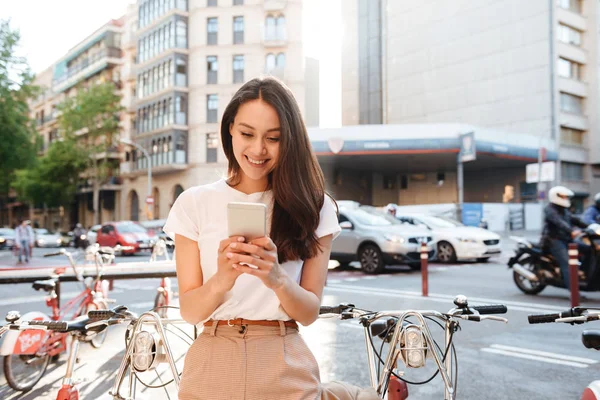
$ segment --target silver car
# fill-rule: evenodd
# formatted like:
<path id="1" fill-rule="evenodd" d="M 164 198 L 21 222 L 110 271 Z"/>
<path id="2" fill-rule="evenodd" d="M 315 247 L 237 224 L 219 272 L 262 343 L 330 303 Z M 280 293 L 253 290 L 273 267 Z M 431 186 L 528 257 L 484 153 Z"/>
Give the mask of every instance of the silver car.
<path id="1" fill-rule="evenodd" d="M 420 269 L 420 248 L 422 241 L 427 244 L 429 260 L 435 256 L 435 241 L 430 231 L 403 223 L 394 218 L 370 206 L 363 206 L 344 201 L 340 201 L 339 206 L 339 221 L 342 231 L 338 237 L 332 244 L 331 259 L 336 260 L 343 266 L 353 261 L 360 261 L 361 267 L 364 272 L 372 274 L 382 272 L 387 265 L 406 263 L 413 269 Z"/>

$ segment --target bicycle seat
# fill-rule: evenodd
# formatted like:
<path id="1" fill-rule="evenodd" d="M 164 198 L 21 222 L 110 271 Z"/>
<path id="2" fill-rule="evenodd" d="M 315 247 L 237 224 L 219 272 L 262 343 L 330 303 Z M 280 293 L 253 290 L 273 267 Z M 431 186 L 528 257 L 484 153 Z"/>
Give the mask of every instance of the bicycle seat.
<path id="1" fill-rule="evenodd" d="M 55 290 L 56 284 L 56 280 L 54 279 L 50 279 L 48 280 L 42 280 L 34 281 L 32 288 L 37 291 L 42 290 L 49 292 Z"/>
<path id="2" fill-rule="evenodd" d="M 584 330 L 582 334 L 582 342 L 586 348 L 592 348 L 598 350 L 600 350 L 600 331 L 598 330 Z"/>

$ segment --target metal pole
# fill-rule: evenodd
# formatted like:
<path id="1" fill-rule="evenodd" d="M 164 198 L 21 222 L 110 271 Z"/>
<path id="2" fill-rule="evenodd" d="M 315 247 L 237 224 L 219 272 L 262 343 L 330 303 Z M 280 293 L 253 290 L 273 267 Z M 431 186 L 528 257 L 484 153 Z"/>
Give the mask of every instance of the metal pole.
<path id="1" fill-rule="evenodd" d="M 464 183 L 463 168 L 463 164 L 460 157 L 461 157 L 460 152 L 457 157 L 457 183 L 458 189 L 458 211 L 459 215 L 457 216 L 459 221 L 462 221 L 462 213 L 464 198 Z"/>
<path id="2" fill-rule="evenodd" d="M 578 247 L 576 243 L 569 243 L 568 253 L 569 257 L 569 270 L 568 272 L 570 280 L 570 288 L 571 307 L 576 307 L 580 305 L 579 296 L 579 276 L 578 272 L 579 270 Z"/>
<path id="3" fill-rule="evenodd" d="M 422 242 L 420 248 L 421 269 L 422 279 L 422 297 L 428 297 L 428 248 L 425 242 Z"/>

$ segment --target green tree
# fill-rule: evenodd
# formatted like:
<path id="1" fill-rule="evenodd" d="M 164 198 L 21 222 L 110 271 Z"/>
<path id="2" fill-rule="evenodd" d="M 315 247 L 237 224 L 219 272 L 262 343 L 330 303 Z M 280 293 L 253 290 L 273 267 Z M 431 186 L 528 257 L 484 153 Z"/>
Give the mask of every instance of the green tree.
<path id="1" fill-rule="evenodd" d="M 21 198 L 35 204 L 50 208 L 62 206 L 68 209 L 72 203 L 77 191 L 77 185 L 80 179 L 80 175 L 88 166 L 88 153 L 73 140 L 60 140 L 52 143 L 45 155 L 36 160 L 33 166 L 28 169 L 16 171 L 16 178 L 12 185 L 16 190 Z"/>
<path id="2" fill-rule="evenodd" d="M 87 156 L 87 178 L 92 181 L 93 195 L 94 224 L 99 224 L 99 193 L 100 185 L 105 181 L 113 166 L 109 163 L 107 157 L 110 148 L 117 145 L 120 130 L 119 121 L 119 114 L 124 109 L 120 103 L 121 99 L 113 83 L 108 82 L 97 85 L 93 85 L 86 89 L 81 88 L 77 92 L 76 96 L 68 98 L 56 108 L 60 113 L 58 118 L 62 136 L 67 140 L 77 141 L 77 145 Z"/>
<path id="3" fill-rule="evenodd" d="M 39 88 L 32 84 L 34 77 L 30 70 L 26 59 L 15 54 L 20 38 L 19 31 L 11 30 L 9 20 L 0 20 L 0 195 L 7 195 L 10 183 L 14 178 L 16 169 L 26 168 L 35 161 L 35 143 L 37 135 L 32 121 L 29 116 L 28 100 L 38 94 Z"/>

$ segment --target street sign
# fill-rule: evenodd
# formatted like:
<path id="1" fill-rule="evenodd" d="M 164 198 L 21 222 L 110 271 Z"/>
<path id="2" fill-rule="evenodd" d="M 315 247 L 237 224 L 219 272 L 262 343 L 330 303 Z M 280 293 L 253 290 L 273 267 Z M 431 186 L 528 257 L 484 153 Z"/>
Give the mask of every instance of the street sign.
<path id="1" fill-rule="evenodd" d="M 538 176 L 539 174 L 539 163 L 526 164 L 526 182 L 529 183 L 546 182 L 550 182 L 554 181 L 556 172 L 556 162 L 552 161 L 542 163 L 541 172 L 541 181 Z"/>
<path id="2" fill-rule="evenodd" d="M 476 160 L 476 145 L 475 141 L 474 132 L 467 133 L 459 135 L 460 141 L 460 149 L 459 158 L 461 162 L 467 162 Z"/>
<path id="3" fill-rule="evenodd" d="M 151 196 L 147 196 L 146 199 L 146 203 L 149 204 L 154 204 L 154 198 Z"/>

